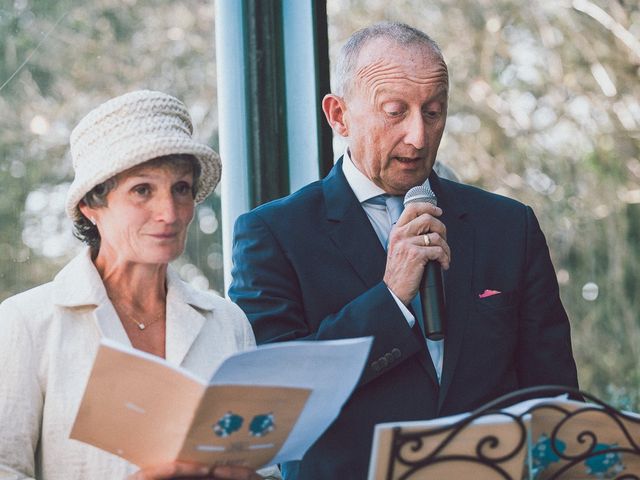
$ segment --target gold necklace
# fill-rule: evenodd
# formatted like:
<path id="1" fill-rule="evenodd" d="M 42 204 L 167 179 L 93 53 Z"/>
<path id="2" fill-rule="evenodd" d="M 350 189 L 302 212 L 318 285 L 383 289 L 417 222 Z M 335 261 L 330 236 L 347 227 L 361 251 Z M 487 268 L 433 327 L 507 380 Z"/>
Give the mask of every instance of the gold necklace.
<path id="1" fill-rule="evenodd" d="M 123 308 L 123 304 L 119 303 L 120 308 L 124 311 L 126 318 L 133 322 L 137 326 L 139 330 L 143 331 L 144 330 L 162 318 L 162 315 L 158 315 L 154 318 L 148 323 L 141 322 L 135 318 L 135 316 L 131 314 L 129 308 Z M 116 302 L 110 297 L 109 297 L 115 309 Z"/>
<path id="2" fill-rule="evenodd" d="M 149 323 L 145 324 L 145 323 L 139 321 L 130 314 L 128 314 L 127 317 L 128 318 L 135 323 L 139 330 L 145 330 L 146 328 L 160 320 L 161 316 L 158 316 Z"/>

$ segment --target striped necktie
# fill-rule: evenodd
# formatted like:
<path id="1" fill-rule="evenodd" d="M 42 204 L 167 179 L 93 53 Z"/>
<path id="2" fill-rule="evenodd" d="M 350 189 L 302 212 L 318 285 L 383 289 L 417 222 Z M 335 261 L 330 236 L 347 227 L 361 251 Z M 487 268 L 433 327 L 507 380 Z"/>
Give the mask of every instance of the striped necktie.
<path id="1" fill-rule="evenodd" d="M 367 204 L 383 207 L 386 211 L 388 222 L 381 222 L 380 219 L 371 221 L 376 223 L 375 229 L 386 251 L 387 247 L 389 234 L 404 209 L 402 197 L 398 196 L 393 196 L 386 194 L 382 194 L 365 200 Z"/>
<path id="2" fill-rule="evenodd" d="M 385 201 L 391 224 L 392 229 L 396 223 L 401 215 L 404 208 L 403 197 L 401 196 L 385 195 Z"/>

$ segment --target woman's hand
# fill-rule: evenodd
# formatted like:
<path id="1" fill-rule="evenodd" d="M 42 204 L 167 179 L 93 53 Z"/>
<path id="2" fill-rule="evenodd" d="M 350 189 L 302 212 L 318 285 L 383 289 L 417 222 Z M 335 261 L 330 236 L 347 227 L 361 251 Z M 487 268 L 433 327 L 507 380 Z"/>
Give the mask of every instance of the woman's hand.
<path id="1" fill-rule="evenodd" d="M 222 466 L 210 467 L 200 464 L 177 461 L 145 468 L 128 477 L 128 480 L 158 480 L 185 479 L 189 478 L 198 479 L 233 480 L 261 480 L 262 478 L 252 469 L 246 467 L 236 466 Z"/>
<path id="2" fill-rule="evenodd" d="M 213 478 L 219 480 L 262 480 L 262 477 L 253 470 L 246 467 L 236 466 L 217 466 L 212 469 Z"/>

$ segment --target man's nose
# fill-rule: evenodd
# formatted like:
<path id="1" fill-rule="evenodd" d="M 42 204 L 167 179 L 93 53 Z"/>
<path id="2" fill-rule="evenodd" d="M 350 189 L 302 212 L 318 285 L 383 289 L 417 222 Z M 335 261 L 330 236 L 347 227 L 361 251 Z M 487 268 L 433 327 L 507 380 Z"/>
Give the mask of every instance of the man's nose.
<path id="1" fill-rule="evenodd" d="M 417 150 L 423 150 L 426 146 L 426 124 L 421 111 L 416 113 L 412 113 L 407 119 L 407 123 L 406 127 L 407 129 L 405 137 L 405 143 L 412 146 Z"/>

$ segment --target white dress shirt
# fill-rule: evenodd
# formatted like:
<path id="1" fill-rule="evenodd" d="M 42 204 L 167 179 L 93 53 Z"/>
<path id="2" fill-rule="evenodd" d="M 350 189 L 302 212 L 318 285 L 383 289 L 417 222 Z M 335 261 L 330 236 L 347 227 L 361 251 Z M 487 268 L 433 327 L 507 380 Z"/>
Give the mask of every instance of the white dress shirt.
<path id="1" fill-rule="evenodd" d="M 393 226 L 386 207 L 382 205 L 374 204 L 366 201 L 387 193 L 376 185 L 357 168 L 351 159 L 349 151 L 346 147 L 343 158 L 343 172 L 349 185 L 353 191 L 368 217 L 371 224 L 382 245 L 386 248 L 390 232 Z M 433 341 L 425 338 L 426 344 L 435 368 L 439 383 L 441 378 L 444 354 L 444 340 Z M 411 312 L 389 288 L 389 291 L 398 305 L 410 327 L 414 326 L 416 319 Z M 416 308 L 416 313 L 420 315 L 420 309 Z"/>

